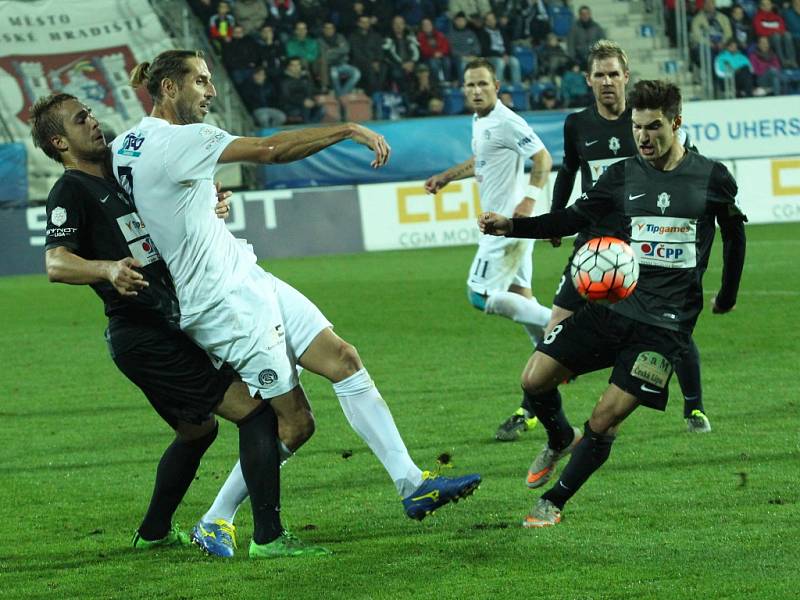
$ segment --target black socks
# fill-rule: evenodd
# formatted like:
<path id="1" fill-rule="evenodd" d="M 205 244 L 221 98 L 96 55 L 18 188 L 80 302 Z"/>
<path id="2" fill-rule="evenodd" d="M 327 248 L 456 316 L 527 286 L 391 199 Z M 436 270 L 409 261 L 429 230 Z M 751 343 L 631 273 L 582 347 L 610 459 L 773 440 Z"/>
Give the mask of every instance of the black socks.
<path id="1" fill-rule="evenodd" d="M 524 392 L 525 399 L 523 405 L 529 405 L 535 415 L 547 431 L 549 447 L 554 450 L 561 450 L 567 447 L 573 440 L 573 430 L 566 418 L 562 408 L 562 403 L 560 393 L 556 387 L 554 389 L 540 394 L 532 395 Z"/>
<path id="2" fill-rule="evenodd" d="M 584 437 L 573 450 L 569 461 L 555 485 L 541 497 L 554 503 L 559 509 L 563 509 L 564 504 L 570 499 L 593 473 L 602 466 L 609 456 L 615 436 L 599 434 L 591 430 L 587 421 L 584 427 Z"/>
<path id="3" fill-rule="evenodd" d="M 154 541 L 164 538 L 169 531 L 173 514 L 186 493 L 197 472 L 201 458 L 216 438 L 218 431 L 218 423 L 211 432 L 203 437 L 192 441 L 174 440 L 163 454 L 158 466 L 153 494 L 147 512 L 139 529 L 139 534 L 145 541 Z"/>
<path id="4" fill-rule="evenodd" d="M 705 412 L 703 406 L 702 395 L 700 359 L 699 351 L 692 337 L 687 353 L 680 362 L 675 365 L 675 373 L 679 381 L 682 393 L 684 397 L 684 418 L 688 418 L 693 410 L 699 410 Z"/>
<path id="5" fill-rule="evenodd" d="M 257 544 L 265 544 L 279 537 L 283 532 L 280 517 L 280 490 L 279 471 L 280 459 L 277 442 L 277 418 L 274 411 L 267 401 L 238 423 L 240 460 L 243 475 L 249 492 L 254 522 L 253 541 Z"/>

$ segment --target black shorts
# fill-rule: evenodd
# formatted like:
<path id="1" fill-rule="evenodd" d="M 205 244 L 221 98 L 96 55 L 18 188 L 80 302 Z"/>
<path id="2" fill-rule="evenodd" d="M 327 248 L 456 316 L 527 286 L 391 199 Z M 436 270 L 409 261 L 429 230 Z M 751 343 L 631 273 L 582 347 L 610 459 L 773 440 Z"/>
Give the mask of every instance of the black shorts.
<path id="1" fill-rule="evenodd" d="M 571 266 L 572 260 L 579 246 L 576 245 L 571 253 L 554 296 L 552 304 L 575 313 L 587 302 L 577 291 L 574 286 L 571 274 Z"/>
<path id="2" fill-rule="evenodd" d="M 537 350 L 553 358 L 577 375 L 606 368 L 613 367 L 609 381 L 637 398 L 642 405 L 662 411 L 667 407 L 669 382 L 675 365 L 687 351 L 691 337 L 688 333 L 674 331 L 628 318 L 612 311 L 606 306 L 588 301 L 583 308 L 554 328 L 537 346 Z"/>
<path id="3" fill-rule="evenodd" d="M 113 360 L 122 373 L 140 388 L 159 415 L 175 430 L 179 421 L 195 424 L 200 424 L 209 418 L 216 407 L 222 400 L 227 389 L 236 378 L 235 372 L 226 364 L 219 369 L 214 366 L 206 353 L 196 345 L 183 333 L 163 325 L 131 321 L 123 318 L 114 318 L 109 324 L 106 337 Z"/>

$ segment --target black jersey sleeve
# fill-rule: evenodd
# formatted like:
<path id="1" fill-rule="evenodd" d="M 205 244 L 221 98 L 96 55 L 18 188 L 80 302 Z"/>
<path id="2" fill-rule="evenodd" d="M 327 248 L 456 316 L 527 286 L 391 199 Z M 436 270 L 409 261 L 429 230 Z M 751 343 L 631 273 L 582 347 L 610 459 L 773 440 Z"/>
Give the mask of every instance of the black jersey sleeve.
<path id="1" fill-rule="evenodd" d="M 723 267 L 721 287 L 716 299 L 716 305 L 723 309 L 729 309 L 735 305 L 746 253 L 746 239 L 744 223 L 748 220 L 737 205 L 735 200 L 738 188 L 734 178 L 723 164 L 715 163 L 712 169 L 711 179 L 709 187 L 709 209 L 715 217 L 720 227 L 720 231 L 723 242 Z"/>
<path id="2" fill-rule="evenodd" d="M 62 246 L 77 252 L 80 250 L 82 231 L 86 224 L 84 205 L 76 188 L 63 177 L 56 182 L 49 195 L 46 205 L 47 224 L 46 229 L 46 242 L 45 249 L 50 249 Z"/>
<path id="3" fill-rule="evenodd" d="M 563 237 L 577 233 L 586 227 L 597 222 L 607 215 L 615 210 L 614 195 L 616 190 L 624 186 L 624 168 L 622 164 L 626 161 L 621 161 L 610 168 L 603 174 L 593 187 L 585 193 L 572 205 L 565 209 L 532 218 L 512 218 L 512 233 L 510 237 L 545 239 L 553 237 Z"/>
<path id="4" fill-rule="evenodd" d="M 566 206 L 575 183 L 576 175 L 580 165 L 580 158 L 576 149 L 575 141 L 576 137 L 573 115 L 568 115 L 564 124 L 564 155 L 561 166 L 558 171 L 553 190 L 551 205 L 551 212 L 553 212 L 564 209 Z"/>

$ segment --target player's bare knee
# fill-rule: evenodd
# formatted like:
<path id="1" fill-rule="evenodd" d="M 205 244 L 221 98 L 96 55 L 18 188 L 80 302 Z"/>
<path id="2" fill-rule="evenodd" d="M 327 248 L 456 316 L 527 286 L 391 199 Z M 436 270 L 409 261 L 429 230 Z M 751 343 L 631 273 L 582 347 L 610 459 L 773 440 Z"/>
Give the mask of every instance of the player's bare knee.
<path id="1" fill-rule="evenodd" d="M 176 438 L 183 442 L 191 442 L 205 438 L 216 432 L 218 426 L 216 418 L 212 416 L 207 419 L 203 422 L 199 424 L 190 423 L 179 421 L 175 428 Z"/>
<path id="2" fill-rule="evenodd" d="M 558 385 L 558 381 L 552 378 L 542 377 L 542 374 L 532 370 L 526 369 L 523 373 L 521 379 L 521 385 L 524 391 L 530 395 L 538 395 L 550 391 Z"/>
<path id="3" fill-rule="evenodd" d="M 364 367 L 356 348 L 343 340 L 341 340 L 337 352 L 337 359 L 340 376 L 337 380 L 340 381 L 358 372 Z"/>
<path id="4" fill-rule="evenodd" d="M 301 411 L 292 415 L 291 421 L 279 416 L 279 436 L 281 440 L 290 450 L 295 451 L 311 438 L 315 431 L 315 419 L 313 414 L 309 411 Z"/>

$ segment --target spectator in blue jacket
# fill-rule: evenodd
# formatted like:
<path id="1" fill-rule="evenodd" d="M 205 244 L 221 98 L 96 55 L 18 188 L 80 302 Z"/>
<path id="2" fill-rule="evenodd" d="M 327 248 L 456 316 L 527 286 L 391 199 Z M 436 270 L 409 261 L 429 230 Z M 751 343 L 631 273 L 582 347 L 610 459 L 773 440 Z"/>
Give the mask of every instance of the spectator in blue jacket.
<path id="1" fill-rule="evenodd" d="M 737 97 L 748 97 L 752 96 L 753 90 L 753 79 L 752 66 L 747 56 L 742 53 L 735 38 L 730 38 L 727 42 L 724 48 L 717 56 L 714 61 L 715 76 L 721 80 L 732 79 L 734 82 Z"/>

